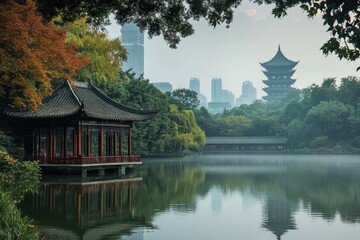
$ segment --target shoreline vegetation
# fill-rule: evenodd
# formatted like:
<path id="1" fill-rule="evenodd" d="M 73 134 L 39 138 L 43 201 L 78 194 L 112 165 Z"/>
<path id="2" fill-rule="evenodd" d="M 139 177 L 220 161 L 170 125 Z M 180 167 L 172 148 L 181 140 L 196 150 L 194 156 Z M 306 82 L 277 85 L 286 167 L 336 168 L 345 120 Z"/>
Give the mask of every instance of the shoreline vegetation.
<path id="1" fill-rule="evenodd" d="M 223 114 L 210 115 L 205 108 L 194 111 L 200 128 L 204 130 L 207 136 L 227 136 L 231 137 L 240 136 L 281 136 L 287 138 L 289 151 L 293 153 L 352 153 L 359 154 L 360 144 L 360 78 L 350 76 L 342 79 L 338 85 L 335 78 L 325 79 L 321 86 L 314 84 L 307 88 L 301 90 L 295 89 L 288 96 L 277 102 L 272 102 L 266 103 L 261 101 L 257 101 L 250 105 L 242 105 L 229 110 L 224 110 Z"/>
<path id="2" fill-rule="evenodd" d="M 25 193 L 38 191 L 37 190 L 40 179 L 40 169 L 37 162 L 21 161 L 16 160 L 10 156 L 7 152 L 3 151 L 5 149 L 0 147 L 0 217 L 0 239 L 12 239 L 33 240 L 40 239 L 39 233 L 34 225 L 33 226 L 32 220 L 22 214 L 16 205 L 24 198 Z"/>

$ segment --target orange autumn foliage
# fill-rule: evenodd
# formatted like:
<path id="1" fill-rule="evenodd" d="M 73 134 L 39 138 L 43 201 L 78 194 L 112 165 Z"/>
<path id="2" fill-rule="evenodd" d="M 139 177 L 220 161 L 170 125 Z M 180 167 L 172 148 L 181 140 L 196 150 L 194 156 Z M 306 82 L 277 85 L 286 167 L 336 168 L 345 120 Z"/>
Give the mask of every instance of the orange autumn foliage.
<path id="1" fill-rule="evenodd" d="M 4 0 L 0 2 L 0 107 L 5 105 L 22 108 L 37 109 L 41 104 L 41 100 L 52 92 L 51 83 L 52 79 L 63 78 L 71 79 L 75 72 L 90 62 L 87 57 L 75 54 L 76 46 L 74 45 L 65 44 L 66 34 L 64 30 L 55 27 L 53 23 L 45 23 L 40 15 L 37 11 L 36 5 L 32 0 L 28 0 L 23 4 L 17 3 L 13 0 Z"/>

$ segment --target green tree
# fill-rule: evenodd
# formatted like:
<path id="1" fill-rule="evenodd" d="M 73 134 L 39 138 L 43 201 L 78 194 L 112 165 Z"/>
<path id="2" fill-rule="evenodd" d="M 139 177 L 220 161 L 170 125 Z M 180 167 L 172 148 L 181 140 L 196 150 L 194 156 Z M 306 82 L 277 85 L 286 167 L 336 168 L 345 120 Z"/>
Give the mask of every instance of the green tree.
<path id="1" fill-rule="evenodd" d="M 225 116 L 220 118 L 219 120 L 220 130 L 218 135 L 223 136 L 245 136 L 249 135 L 250 130 L 252 127 L 252 121 L 246 117 L 244 116 L 237 116 L 231 115 L 233 116 Z"/>
<path id="2" fill-rule="evenodd" d="M 293 119 L 287 126 L 287 131 L 288 143 L 291 149 L 299 148 L 303 148 L 307 145 L 307 141 L 310 137 L 309 129 L 308 125 L 304 123 L 305 122 L 299 119 Z"/>
<path id="3" fill-rule="evenodd" d="M 170 118 L 173 122 L 172 127 L 174 135 L 165 135 L 165 137 L 162 136 L 159 141 L 159 144 L 163 146 L 162 148 L 165 152 L 170 151 L 173 153 L 181 154 L 182 153 L 192 151 L 199 151 L 204 146 L 205 142 L 205 134 L 198 126 L 193 112 L 189 110 L 179 110 L 176 105 L 170 105 Z"/>
<path id="4" fill-rule="evenodd" d="M 182 88 L 181 89 L 177 89 L 173 91 L 174 92 L 168 94 L 169 99 L 169 103 L 177 105 L 180 109 L 192 110 L 196 109 L 199 105 L 199 102 L 198 97 L 196 92 L 188 89 Z"/>
<path id="5" fill-rule="evenodd" d="M 313 84 L 308 88 L 303 91 L 304 93 L 304 98 L 302 102 L 304 104 L 308 107 L 308 111 L 311 107 L 318 105 L 320 102 L 325 101 L 337 100 L 337 88 L 335 80 L 337 80 L 334 78 L 330 78 L 324 80 L 321 86 L 319 86 L 315 84 Z"/>
<path id="6" fill-rule="evenodd" d="M 39 239 L 38 233 L 32 228 L 34 228 L 29 219 L 22 216 L 16 205 L 23 197 L 26 192 L 32 192 L 36 191 L 40 180 L 40 168 L 36 162 L 20 162 L 14 159 L 6 152 L 0 151 L 0 226 L 0 239 L 15 239 L 34 240 Z"/>
<path id="7" fill-rule="evenodd" d="M 357 107 L 357 105 L 360 101 L 360 77 L 350 76 L 341 79 L 341 83 L 338 89 L 338 100 L 346 104 L 352 105 L 353 107 Z"/>
<path id="8" fill-rule="evenodd" d="M 156 119 L 145 122 L 135 122 L 133 130 L 133 140 L 134 152 L 146 155 L 160 154 L 164 153 L 171 154 L 179 154 L 190 151 L 199 151 L 205 143 L 205 133 L 198 127 L 194 114 L 191 110 L 179 110 L 177 106 L 169 104 L 167 97 L 145 79 L 142 77 L 135 78 L 133 74 L 127 72 L 119 74 L 119 80 L 113 84 L 105 84 L 99 83 L 98 86 L 110 97 L 130 107 L 138 109 L 150 109 L 152 110 L 159 109 L 160 111 Z"/>
<path id="9" fill-rule="evenodd" d="M 316 106 L 310 109 L 310 111 L 306 114 L 305 119 L 306 123 L 313 126 L 321 131 L 322 135 L 328 136 L 331 140 L 342 139 L 347 139 L 350 135 L 350 129 L 349 118 L 351 111 L 351 107 L 342 103 L 338 101 L 330 101 L 326 102 L 322 102 Z"/>
<path id="10" fill-rule="evenodd" d="M 84 1 L 80 0 L 66 0 L 62 1 L 52 0 L 37 0 L 41 12 L 46 19 L 50 20 L 55 16 L 61 15 L 66 20 L 72 21 L 77 18 L 84 16 L 89 16 L 89 20 L 97 24 L 106 22 L 110 13 L 114 14 L 117 21 L 121 24 L 132 21 L 136 23 L 142 30 L 148 30 L 149 36 L 157 36 L 161 34 L 171 47 L 176 47 L 182 37 L 186 37 L 194 33 L 191 21 L 203 19 L 207 20 L 210 26 L 215 27 L 220 24 L 225 23 L 228 27 L 233 19 L 234 12 L 243 0 L 227 0 L 219 1 L 209 0 L 203 1 L 199 0 L 177 1 L 168 0 L 162 1 L 149 0 L 145 2 L 140 0 L 124 1 L 117 0 L 100 2 L 95 0 Z M 310 18 L 314 18 L 320 13 L 331 35 L 330 39 L 321 48 L 324 54 L 335 53 L 341 60 L 342 58 L 353 61 L 360 57 L 360 37 L 358 33 L 360 29 L 359 4 L 359 0 L 336 1 L 330 0 L 255 0 L 253 1 L 259 4 L 275 4 L 272 12 L 275 17 L 284 17 L 290 7 L 299 6 Z"/>
<path id="11" fill-rule="evenodd" d="M 219 130 L 219 126 L 218 121 L 215 121 L 214 116 L 210 114 L 206 108 L 202 107 L 199 109 L 195 109 L 194 112 L 197 123 L 201 129 L 205 132 L 206 136 L 214 136 L 218 135 Z"/>
<path id="12" fill-rule="evenodd" d="M 117 38 L 110 40 L 106 31 L 88 24 L 85 17 L 84 17 L 72 22 L 62 24 L 59 20 L 58 24 L 63 26 L 67 33 L 66 43 L 75 43 L 78 47 L 77 52 L 83 55 L 89 56 L 91 63 L 79 71 L 77 72 L 76 79 L 82 81 L 86 81 L 90 78 L 94 81 L 104 84 L 105 83 L 109 83 L 111 84 L 118 80 L 118 76 L 123 63 L 126 59 L 126 49 L 121 44 L 119 39 Z"/>
<path id="13" fill-rule="evenodd" d="M 279 122 L 279 118 L 278 116 L 267 114 L 269 115 L 257 115 L 252 118 L 252 126 L 251 135 L 256 136 L 274 136 L 281 135 L 282 132 L 281 127 Z"/>
<path id="14" fill-rule="evenodd" d="M 331 0 L 281 0 L 283 1 L 275 0 L 255 0 L 255 2 L 262 4 L 276 4 L 272 12 L 275 17 L 282 17 L 286 15 L 289 8 L 296 6 L 299 6 L 310 18 L 314 18 L 320 15 L 323 19 L 323 23 L 326 27 L 331 36 L 329 40 L 321 47 L 322 52 L 326 55 L 333 53 L 337 55 L 341 59 L 346 59 L 352 61 L 354 61 L 360 58 L 360 37 L 359 33 L 360 29 L 360 2 L 356 0 L 337 1 Z M 359 65 L 358 70 L 360 69 Z"/>
<path id="15" fill-rule="evenodd" d="M 282 112 L 280 119 L 283 123 L 288 124 L 293 120 L 296 119 L 300 119 L 304 117 L 306 113 L 302 103 L 295 101 L 293 101 L 288 103 Z"/>
<path id="16" fill-rule="evenodd" d="M 0 128 L 0 151 L 4 151 L 10 154 L 11 157 L 18 159 L 22 159 L 24 156 L 24 150 L 22 145 L 15 142 L 15 141 L 14 137 L 10 135 L 10 132 Z"/>

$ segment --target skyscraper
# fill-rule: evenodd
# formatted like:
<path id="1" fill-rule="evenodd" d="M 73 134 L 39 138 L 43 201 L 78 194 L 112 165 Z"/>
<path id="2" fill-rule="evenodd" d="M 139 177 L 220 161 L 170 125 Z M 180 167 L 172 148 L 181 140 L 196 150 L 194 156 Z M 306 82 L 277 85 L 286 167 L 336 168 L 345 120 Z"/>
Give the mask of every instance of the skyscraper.
<path id="1" fill-rule="evenodd" d="M 124 65 L 124 70 L 132 69 L 137 77 L 144 73 L 144 33 L 140 31 L 140 29 L 133 23 L 129 23 L 123 25 L 121 29 L 122 41 L 123 46 L 126 48 L 128 54 L 128 58 Z"/>
<path id="2" fill-rule="evenodd" d="M 156 82 L 152 83 L 154 87 L 155 87 L 160 90 L 160 91 L 164 93 L 169 92 L 171 93 L 172 91 L 173 85 L 168 82 Z"/>
<path id="3" fill-rule="evenodd" d="M 200 80 L 198 78 L 194 78 L 194 77 L 190 79 L 189 84 L 189 89 L 196 92 L 199 96 L 200 92 Z"/>
<path id="4" fill-rule="evenodd" d="M 214 102 L 223 102 L 222 91 L 222 79 L 220 78 L 214 78 L 212 79 L 211 96 L 211 101 Z"/>
<path id="5" fill-rule="evenodd" d="M 294 89 L 290 86 L 297 81 L 291 77 L 295 72 L 294 67 L 299 63 L 286 58 L 282 53 L 279 44 L 278 50 L 275 56 L 268 62 L 260 63 L 266 70 L 262 72 L 267 76 L 267 80 L 263 80 L 263 83 L 268 86 L 262 89 L 268 94 L 263 98 L 268 101 L 272 101 L 280 99 L 284 97 Z"/>
<path id="6" fill-rule="evenodd" d="M 242 94 L 236 101 L 236 105 L 239 106 L 243 104 L 247 104 L 248 105 L 253 103 L 256 99 L 257 95 L 257 91 L 256 89 L 250 81 L 244 81 L 242 85 Z"/>
<path id="7" fill-rule="evenodd" d="M 196 92 L 199 102 L 199 108 L 202 107 L 203 107 L 207 108 L 207 104 L 208 105 L 206 96 L 202 95 L 200 92 L 200 80 L 197 78 L 194 77 L 190 79 L 189 84 L 189 89 Z"/>
<path id="8" fill-rule="evenodd" d="M 222 90 L 222 95 L 223 99 L 222 102 L 228 102 L 230 105 L 231 108 L 234 104 L 235 98 L 235 97 L 233 93 L 231 91 L 227 90 Z"/>

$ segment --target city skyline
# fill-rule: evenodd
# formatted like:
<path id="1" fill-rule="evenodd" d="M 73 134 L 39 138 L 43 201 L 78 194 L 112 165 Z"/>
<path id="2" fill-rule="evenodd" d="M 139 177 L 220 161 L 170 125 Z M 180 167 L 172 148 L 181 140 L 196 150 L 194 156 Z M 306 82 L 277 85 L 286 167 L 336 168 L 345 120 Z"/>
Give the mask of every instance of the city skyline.
<path id="1" fill-rule="evenodd" d="M 261 90 L 266 86 L 261 81 L 265 79 L 260 62 L 267 61 L 276 54 L 277 48 L 280 43 L 284 55 L 291 59 L 299 60 L 294 77 L 298 81 L 294 84 L 295 88 L 305 88 L 314 83 L 319 85 L 326 77 L 337 77 L 338 83 L 341 77 L 346 77 L 350 75 L 359 76 L 355 69 L 360 65 L 359 61 L 353 62 L 341 61 L 334 55 L 324 56 L 319 48 L 331 37 L 323 25 L 322 18 L 310 19 L 298 8 L 294 8 L 289 11 L 287 16 L 282 19 L 276 19 L 271 14 L 272 5 L 261 6 L 251 3 L 243 2 L 234 14 L 234 20 L 229 29 L 224 26 L 213 28 L 209 27 L 205 21 L 193 22 L 195 34 L 182 40 L 179 44 L 177 49 L 170 49 L 161 36 L 152 38 L 145 37 L 145 77 L 152 82 L 171 82 L 174 88 L 187 88 L 189 78 L 194 77 L 199 78 L 202 87 L 201 92 L 211 100 L 211 79 L 216 76 L 221 77 L 223 81 L 223 88 L 233 91 L 236 97 L 240 96 L 242 83 L 249 79 L 258 90 L 258 99 L 266 94 Z M 112 37 L 115 31 L 110 29 L 119 29 L 119 26 L 112 26 L 108 29 Z"/>

